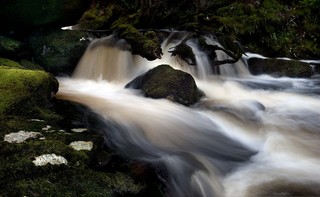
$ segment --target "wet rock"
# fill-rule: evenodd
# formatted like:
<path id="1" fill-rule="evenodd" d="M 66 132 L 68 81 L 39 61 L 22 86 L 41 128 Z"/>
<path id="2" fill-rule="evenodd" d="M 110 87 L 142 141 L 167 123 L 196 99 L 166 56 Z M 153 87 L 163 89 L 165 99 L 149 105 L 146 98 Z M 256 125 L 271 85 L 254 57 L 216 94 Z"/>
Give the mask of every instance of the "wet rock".
<path id="1" fill-rule="evenodd" d="M 157 98 L 164 98 L 187 106 L 196 103 L 204 95 L 197 87 L 193 77 L 189 74 L 182 71 L 173 69 L 170 65 L 161 65 L 150 70 L 146 73 L 138 77 L 126 85 L 126 88 L 140 89 L 146 97 Z"/>
<path id="2" fill-rule="evenodd" d="M 4 140 L 5 141 L 9 142 L 10 143 L 21 143 L 30 138 L 36 138 L 42 135 L 40 134 L 42 133 L 36 132 L 20 131 L 19 132 L 13 133 L 12 133 L 5 135 Z"/>
<path id="3" fill-rule="evenodd" d="M 294 60 L 273 59 L 273 58 L 269 59 L 251 58 L 248 60 L 248 64 L 250 72 L 255 75 L 264 74 L 270 74 L 272 75 L 282 77 L 280 76 L 295 77 L 311 77 L 313 73 L 312 70 L 311 66 L 307 63 Z"/>

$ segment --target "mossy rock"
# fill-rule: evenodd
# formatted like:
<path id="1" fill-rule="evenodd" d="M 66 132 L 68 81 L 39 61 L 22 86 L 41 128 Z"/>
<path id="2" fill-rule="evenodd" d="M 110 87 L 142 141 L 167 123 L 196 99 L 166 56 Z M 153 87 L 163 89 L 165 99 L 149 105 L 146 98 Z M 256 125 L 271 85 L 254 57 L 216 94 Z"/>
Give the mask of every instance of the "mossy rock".
<path id="1" fill-rule="evenodd" d="M 50 74 L 46 72 L 42 71 L 31 70 L 8 67 L 4 66 L 0 66 L 0 116 L 7 115 L 25 114 L 25 115 L 34 113 L 37 111 L 39 112 L 38 108 L 45 106 L 51 96 L 52 92 L 57 92 L 58 88 L 58 83 L 56 79 Z"/>
<path id="2" fill-rule="evenodd" d="M 0 118 L 0 138 L 3 139 L 4 135 L 12 131 L 23 130 L 39 132 L 44 139 L 29 139 L 21 143 L 10 143 L 0 140 L 0 196 L 76 196 L 113 196 L 117 195 L 124 196 L 137 194 L 144 188 L 144 184 L 136 183 L 132 177 L 126 173 L 118 171 L 111 171 L 107 168 L 98 170 L 93 169 L 97 154 L 111 154 L 103 150 L 104 139 L 102 135 L 89 132 L 79 133 L 73 133 L 65 131 L 61 132 L 58 127 L 54 126 L 48 131 L 41 129 L 47 125 L 47 121 L 31 121 L 27 119 L 16 117 L 12 119 L 7 117 L 3 121 Z M 63 157 L 67 160 L 67 164 L 38 166 L 34 165 L 33 161 L 35 157 L 45 154 L 55 154 Z M 93 150 L 74 150 L 69 144 L 74 141 L 93 141 Z"/>
<path id="3" fill-rule="evenodd" d="M 311 77 L 313 74 L 311 66 L 307 63 L 295 60 L 271 59 L 250 58 L 248 62 L 249 69 L 251 73 L 255 75 L 264 74 L 270 74 L 276 76 L 298 77 Z"/>
<path id="4" fill-rule="evenodd" d="M 29 39 L 28 44 L 31 49 L 36 63 L 37 63 L 47 71 L 55 75 L 62 73 L 67 74 L 71 74 L 79 61 L 89 43 L 88 36 L 86 33 L 79 31 L 71 30 L 73 31 L 65 30 L 56 30 L 50 31 L 38 31 L 32 34 Z"/>
<path id="5" fill-rule="evenodd" d="M 14 61 L 6 58 L 1 58 L 0 56 L 0 68 L 3 67 L 15 68 L 22 69 L 24 68 L 22 65 L 17 62 Z"/>
<path id="6" fill-rule="evenodd" d="M 3 56 L 10 57 L 18 54 L 23 49 L 24 45 L 23 43 L 17 40 L 4 36 L 1 36 L 0 34 L 0 54 Z"/>
<path id="7" fill-rule="evenodd" d="M 43 68 L 39 65 L 35 63 L 25 59 L 22 59 L 19 63 L 25 68 L 31 70 L 44 70 L 44 68 Z"/>
<path id="8" fill-rule="evenodd" d="M 47 0 L 49 1 L 35 0 L 31 1 L 27 0 L 16 0 L 12 1 L 0 1 L 0 18 L 1 24 L 5 24 L 7 25 L 2 25 L 1 30 L 19 30 L 24 31 L 29 28 L 37 27 L 42 26 L 52 26 L 61 27 L 76 24 L 84 12 L 90 4 L 91 0 Z"/>
<path id="9" fill-rule="evenodd" d="M 78 25 L 79 29 L 86 29 L 93 30 L 108 29 L 114 20 L 115 21 L 120 15 L 120 14 L 123 10 L 124 9 L 115 3 L 112 3 L 106 4 L 106 2 L 95 1 L 91 6 L 91 8 L 89 9 L 84 13 L 79 21 Z"/>
<path id="10" fill-rule="evenodd" d="M 150 70 L 146 73 L 138 77 L 126 85 L 127 89 L 128 88 L 140 89 L 146 97 L 157 98 L 165 98 L 178 103 L 185 105 L 191 105 L 197 102 L 204 94 L 198 89 L 193 77 L 189 74 L 182 71 L 173 69 L 170 65 L 160 65 L 155 68 Z"/>
<path id="11" fill-rule="evenodd" d="M 154 60 L 158 58 L 161 58 L 162 52 L 160 42 L 155 32 L 149 31 L 144 34 L 142 33 L 132 25 L 128 23 L 127 19 L 126 19 L 122 17 L 113 23 L 111 28 L 115 31 L 117 36 L 124 39 L 130 43 L 132 48 L 132 53 L 134 54 L 138 54 L 148 60 Z M 134 18 L 139 16 L 135 16 L 132 18 Z"/>

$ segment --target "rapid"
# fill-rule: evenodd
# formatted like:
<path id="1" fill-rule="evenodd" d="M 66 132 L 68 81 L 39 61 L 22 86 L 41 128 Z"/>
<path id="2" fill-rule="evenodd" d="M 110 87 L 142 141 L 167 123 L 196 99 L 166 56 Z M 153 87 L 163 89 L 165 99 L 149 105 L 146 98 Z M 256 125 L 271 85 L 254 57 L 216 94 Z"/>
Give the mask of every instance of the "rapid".
<path id="1" fill-rule="evenodd" d="M 220 65 L 221 75 L 214 75 L 207 56 L 192 40 L 187 42 L 196 56 L 196 66 L 189 66 L 177 57 L 172 57 L 168 51 L 184 39 L 184 34 L 175 35 L 171 34 L 162 44 L 163 54 L 162 59 L 149 61 L 130 52 L 130 45 L 123 40 L 111 36 L 94 40 L 84 54 L 72 76 L 58 78 L 60 86 L 56 98 L 83 104 L 102 117 L 103 125 L 101 129 L 108 145 L 130 158 L 147 162 L 155 166 L 163 166 L 168 174 L 165 181 L 168 188 L 166 195 L 171 197 L 215 197 L 247 197 L 275 195 L 280 196 L 311 194 L 320 194 L 320 96 L 320 79 L 276 78 L 267 75 L 251 76 L 243 59 L 234 64 Z M 153 99 L 144 97 L 138 90 L 123 88 L 126 84 L 138 76 L 160 64 L 166 64 L 189 73 L 193 76 L 198 86 L 206 96 L 195 105 L 188 107 L 163 99 Z M 206 39 L 208 44 L 218 43 L 209 35 Z M 226 58 L 222 52 L 217 54 L 218 58 Z"/>

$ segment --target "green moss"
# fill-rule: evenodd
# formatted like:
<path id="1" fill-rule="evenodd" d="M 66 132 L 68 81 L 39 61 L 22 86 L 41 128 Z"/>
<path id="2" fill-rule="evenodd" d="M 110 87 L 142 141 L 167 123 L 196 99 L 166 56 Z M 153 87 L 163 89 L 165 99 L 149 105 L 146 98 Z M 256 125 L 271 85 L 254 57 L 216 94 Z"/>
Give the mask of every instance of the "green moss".
<path id="1" fill-rule="evenodd" d="M 23 47 L 23 43 L 19 41 L 12 39 L 8 37 L 2 36 L 0 36 L 0 53 L 5 54 L 15 54 Z"/>
<path id="2" fill-rule="evenodd" d="M 51 95 L 51 92 L 57 91 L 57 81 L 49 74 L 43 71 L 36 71 L 20 69 L 13 68 L 9 69 L 4 68 L 0 68 L 0 115 L 9 114 L 29 114 L 34 112 L 36 106 L 45 106 L 46 102 Z"/>
<path id="3" fill-rule="evenodd" d="M 157 38 L 155 33 L 148 32 L 145 34 L 140 33 L 138 29 L 137 29 L 132 25 L 127 23 L 125 18 L 120 18 L 115 22 L 113 23 L 112 27 L 118 36 L 125 39 L 126 40 L 131 44 L 132 48 L 134 54 L 138 54 L 145 58 L 149 60 L 153 60 L 161 57 L 162 53 L 161 47 L 160 44 L 159 39 Z"/>
<path id="4" fill-rule="evenodd" d="M 185 105 L 191 105 L 195 103 L 203 96 L 200 91 L 197 87 L 193 78 L 191 75 L 182 71 L 173 69 L 170 65 L 161 65 L 152 69 L 143 75 L 138 77 L 125 86 L 130 88 L 141 89 L 146 97 L 157 98 L 166 98 L 172 101 Z"/>
<path id="5" fill-rule="evenodd" d="M 120 8 L 117 6 L 113 4 L 109 4 L 108 6 L 100 4 L 95 4 L 95 5 L 85 12 L 79 22 L 79 25 L 81 29 L 106 29 L 111 23 L 115 18 L 118 14 L 120 12 Z"/>
<path id="6" fill-rule="evenodd" d="M 0 69 L 2 65 L 3 66 L 13 68 L 20 68 L 20 69 L 24 68 L 22 65 L 16 62 L 9 59 L 3 58 L 0 57 Z"/>
<path id="7" fill-rule="evenodd" d="M 23 60 L 20 61 L 20 63 L 24 68 L 32 70 L 44 70 L 41 66 L 35 63 L 28 60 L 23 59 Z"/>

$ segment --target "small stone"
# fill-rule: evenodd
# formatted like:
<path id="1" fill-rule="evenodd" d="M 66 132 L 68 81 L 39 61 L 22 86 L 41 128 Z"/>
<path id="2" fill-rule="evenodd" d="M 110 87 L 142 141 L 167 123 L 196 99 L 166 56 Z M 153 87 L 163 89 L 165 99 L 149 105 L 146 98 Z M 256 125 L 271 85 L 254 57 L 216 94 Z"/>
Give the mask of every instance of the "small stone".
<path id="1" fill-rule="evenodd" d="M 85 128 L 74 128 L 70 130 L 77 133 L 81 133 L 88 130 Z"/>
<path id="2" fill-rule="evenodd" d="M 69 147 L 70 146 L 74 149 L 78 151 L 81 150 L 86 150 L 90 151 L 93 147 L 93 142 L 89 141 L 75 141 L 71 143 L 70 143 Z"/>
<path id="3" fill-rule="evenodd" d="M 36 138 L 40 135 L 41 137 L 41 133 L 37 132 L 33 132 L 19 131 L 20 132 L 12 133 L 5 135 L 4 140 L 5 141 L 9 142 L 10 143 L 19 143 L 23 142 L 29 138 Z"/>
<path id="4" fill-rule="evenodd" d="M 42 128 L 43 131 L 47 131 L 52 127 L 50 125 L 46 125 L 46 127 Z"/>
<path id="5" fill-rule="evenodd" d="M 46 122 L 44 120 L 36 119 L 29 119 L 29 121 L 38 122 Z"/>
<path id="6" fill-rule="evenodd" d="M 68 162 L 67 161 L 64 157 L 60 156 L 58 156 L 55 154 L 46 154 L 42 155 L 34 158 L 36 159 L 32 161 L 35 165 L 36 166 L 44 166 L 48 164 L 54 165 L 58 165 L 63 164 L 67 165 Z"/>

